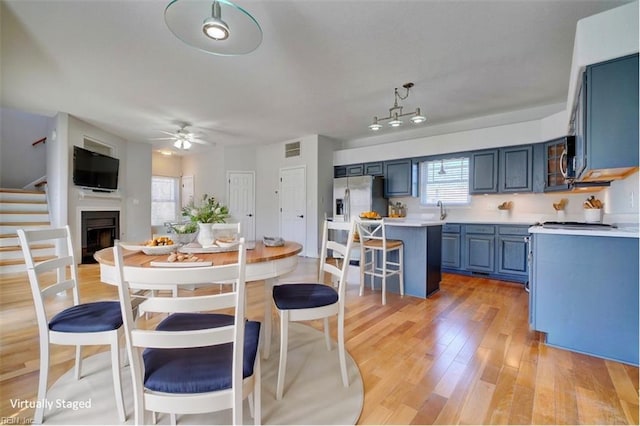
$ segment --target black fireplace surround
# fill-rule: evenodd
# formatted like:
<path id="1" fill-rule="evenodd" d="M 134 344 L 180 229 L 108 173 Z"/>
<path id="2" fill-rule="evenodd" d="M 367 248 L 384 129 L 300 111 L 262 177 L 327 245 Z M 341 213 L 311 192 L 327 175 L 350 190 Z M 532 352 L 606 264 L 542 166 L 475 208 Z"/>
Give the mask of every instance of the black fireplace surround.
<path id="1" fill-rule="evenodd" d="M 82 249 L 81 264 L 96 263 L 93 254 L 101 249 L 113 246 L 114 242 L 118 237 L 120 232 L 119 227 L 119 221 L 120 211 L 81 211 L 81 245 Z"/>

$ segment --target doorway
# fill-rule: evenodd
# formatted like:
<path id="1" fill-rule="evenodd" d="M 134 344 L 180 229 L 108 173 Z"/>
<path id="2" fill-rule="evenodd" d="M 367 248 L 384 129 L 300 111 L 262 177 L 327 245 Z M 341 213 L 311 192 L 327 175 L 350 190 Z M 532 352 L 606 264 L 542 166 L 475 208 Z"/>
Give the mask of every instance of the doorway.
<path id="1" fill-rule="evenodd" d="M 241 232 L 247 241 L 255 241 L 255 173 L 252 171 L 229 171 L 227 174 L 227 196 L 229 212 L 232 218 L 241 223 Z"/>
<path id="2" fill-rule="evenodd" d="M 305 166 L 296 166 L 298 167 L 284 168 L 280 169 L 280 186 L 279 190 L 280 210 L 280 234 L 284 240 L 297 242 L 303 246 L 302 254 L 306 252 L 306 234 L 307 224 L 306 205 L 307 201 L 306 196 L 306 170 Z"/>

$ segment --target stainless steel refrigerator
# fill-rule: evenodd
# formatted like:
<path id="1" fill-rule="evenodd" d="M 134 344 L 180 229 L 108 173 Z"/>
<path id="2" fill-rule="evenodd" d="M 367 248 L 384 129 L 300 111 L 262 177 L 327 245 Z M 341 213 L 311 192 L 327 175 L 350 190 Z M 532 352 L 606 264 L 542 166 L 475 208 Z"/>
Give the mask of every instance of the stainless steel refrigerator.
<path id="1" fill-rule="evenodd" d="M 384 178 L 380 176 L 357 176 L 355 177 L 334 178 L 333 195 L 334 200 L 333 207 L 333 221 L 347 221 L 365 211 L 375 211 L 382 217 L 387 216 L 388 208 L 388 202 L 384 195 Z"/>

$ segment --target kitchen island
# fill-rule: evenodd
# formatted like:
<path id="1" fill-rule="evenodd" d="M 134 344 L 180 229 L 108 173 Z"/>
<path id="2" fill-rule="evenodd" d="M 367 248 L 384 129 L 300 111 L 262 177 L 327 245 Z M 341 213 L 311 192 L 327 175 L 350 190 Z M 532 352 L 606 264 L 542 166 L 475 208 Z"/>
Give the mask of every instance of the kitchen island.
<path id="1" fill-rule="evenodd" d="M 390 218 L 385 220 L 387 238 L 392 239 L 402 240 L 404 245 L 404 289 L 406 295 L 422 298 L 427 298 L 439 290 L 441 278 L 441 253 L 442 221 L 434 221 L 414 219 L 396 219 Z M 399 293 L 399 281 L 397 275 L 387 279 L 387 290 L 392 292 Z M 398 261 L 394 254 L 390 254 L 390 261 Z"/>
<path id="2" fill-rule="evenodd" d="M 619 228 L 601 230 L 579 229 L 549 229 L 538 225 L 529 229 L 532 235 L 532 261 L 530 287 L 530 324 L 533 329 L 546 333 L 546 341 L 548 345 L 635 365 L 639 363 L 639 328 L 638 324 L 639 272 L 638 260 L 639 252 L 638 227 L 627 229 Z"/>

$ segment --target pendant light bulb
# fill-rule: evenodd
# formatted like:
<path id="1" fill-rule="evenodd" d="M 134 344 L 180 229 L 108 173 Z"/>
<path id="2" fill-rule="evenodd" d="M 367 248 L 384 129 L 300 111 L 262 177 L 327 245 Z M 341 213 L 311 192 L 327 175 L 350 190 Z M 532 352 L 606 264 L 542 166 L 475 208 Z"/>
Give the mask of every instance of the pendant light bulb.
<path id="1" fill-rule="evenodd" d="M 381 129 L 382 127 L 382 125 L 378 123 L 378 117 L 376 116 L 374 116 L 372 124 L 368 126 L 370 130 L 375 131 L 377 131 Z"/>
<path id="2" fill-rule="evenodd" d="M 420 108 L 416 108 L 416 110 L 415 114 L 411 119 L 411 120 L 414 124 L 418 124 L 422 123 L 426 121 L 426 117 L 421 115 L 421 113 Z"/>
<path id="3" fill-rule="evenodd" d="M 395 113 L 393 117 L 393 120 L 389 122 L 389 126 L 394 127 L 398 127 L 402 125 L 403 124 L 402 120 L 399 119 L 398 113 Z"/>
<path id="4" fill-rule="evenodd" d="M 220 41 L 228 38 L 230 33 L 228 25 L 221 18 L 221 11 L 219 3 L 215 0 L 212 5 L 212 16 L 204 20 L 202 27 L 202 30 L 206 36 L 214 40 Z"/>

